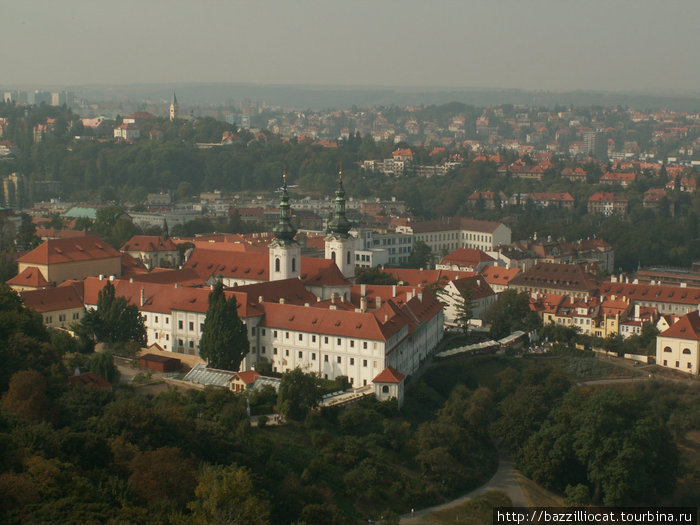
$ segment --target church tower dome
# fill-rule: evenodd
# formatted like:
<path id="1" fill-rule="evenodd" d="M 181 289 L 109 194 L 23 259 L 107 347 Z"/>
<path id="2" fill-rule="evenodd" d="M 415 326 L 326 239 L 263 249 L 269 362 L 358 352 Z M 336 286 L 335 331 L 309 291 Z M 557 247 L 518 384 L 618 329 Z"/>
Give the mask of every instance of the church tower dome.
<path id="1" fill-rule="evenodd" d="M 336 264 L 346 278 L 350 279 L 354 277 L 355 269 L 355 239 L 349 234 L 352 224 L 346 217 L 345 191 L 342 182 L 342 169 L 338 177 L 338 187 L 335 192 L 334 213 L 332 218 L 328 221 L 327 230 L 327 235 L 325 239 L 325 258 L 334 260 Z"/>
<path id="2" fill-rule="evenodd" d="M 278 224 L 273 229 L 275 240 L 269 245 L 269 263 L 270 273 L 269 280 L 272 281 L 299 277 L 301 260 L 301 248 L 294 238 L 297 231 L 292 222 L 291 208 L 287 188 L 286 172 L 283 176 L 282 196 L 280 203 L 280 216 Z"/>

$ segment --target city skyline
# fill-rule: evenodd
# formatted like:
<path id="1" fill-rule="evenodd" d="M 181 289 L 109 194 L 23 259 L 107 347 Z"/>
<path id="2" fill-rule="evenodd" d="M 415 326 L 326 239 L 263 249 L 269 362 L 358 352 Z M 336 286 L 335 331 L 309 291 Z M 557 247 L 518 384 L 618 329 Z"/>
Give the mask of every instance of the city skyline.
<path id="1" fill-rule="evenodd" d="M 683 0 L 662 7 L 656 2 L 588 2 L 583 5 L 543 0 L 529 3 L 445 2 L 437 6 L 416 2 L 329 4 L 313 1 L 290 4 L 278 2 L 228 4 L 216 1 L 172 5 L 158 2 L 99 5 L 81 0 L 68 0 L 59 12 L 34 1 L 6 5 L 0 27 L 5 45 L 0 46 L 4 85 L 124 85 L 138 83 L 246 83 L 266 85 L 372 86 L 411 88 L 496 88 L 534 90 L 596 90 L 646 92 L 698 92 L 700 84 L 699 60 L 695 52 L 700 39 L 692 26 L 700 13 L 700 3 Z"/>

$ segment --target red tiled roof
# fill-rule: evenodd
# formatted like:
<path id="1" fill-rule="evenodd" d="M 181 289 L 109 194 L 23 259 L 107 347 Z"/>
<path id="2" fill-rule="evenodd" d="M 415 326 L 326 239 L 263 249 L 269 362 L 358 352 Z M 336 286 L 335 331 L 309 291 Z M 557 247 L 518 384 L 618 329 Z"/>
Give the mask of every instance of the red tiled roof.
<path id="1" fill-rule="evenodd" d="M 284 304 L 270 303 L 259 303 L 265 313 L 260 326 L 334 336 L 353 337 L 362 339 L 386 341 L 398 332 L 406 323 L 395 317 L 390 317 L 385 324 L 381 322 L 371 313 L 361 313 L 353 311 L 324 309 Z"/>
<path id="2" fill-rule="evenodd" d="M 233 376 L 241 380 L 244 384 L 249 385 L 255 382 L 256 378 L 261 377 L 261 374 L 254 370 L 249 370 L 247 371 L 235 372 Z"/>
<path id="3" fill-rule="evenodd" d="M 396 268 L 387 268 L 382 271 L 391 275 L 404 285 L 425 287 L 439 282 L 443 287 L 448 281 L 469 276 L 474 275 L 474 272 L 470 272 L 453 270 L 428 270 Z"/>
<path id="4" fill-rule="evenodd" d="M 658 302 L 666 302 L 682 304 L 696 305 L 700 304 L 700 288 L 687 288 L 672 286 L 662 286 L 643 284 L 615 283 L 608 281 L 601 283 L 599 294 L 609 296 L 613 295 L 628 298 L 632 300 Z"/>
<path id="5" fill-rule="evenodd" d="M 39 269 L 32 266 L 25 268 L 26 269 L 5 283 L 9 285 L 24 286 L 38 288 L 42 288 L 48 286 L 49 284 Z"/>
<path id="6" fill-rule="evenodd" d="M 375 377 L 372 381 L 374 383 L 401 383 L 406 376 L 391 367 L 387 367 Z"/>
<path id="7" fill-rule="evenodd" d="M 127 241 L 120 249 L 121 252 L 132 251 L 152 252 L 169 251 L 177 251 L 177 247 L 171 239 L 165 239 L 157 235 L 148 236 L 144 235 L 136 235 Z"/>
<path id="8" fill-rule="evenodd" d="M 682 339 L 700 340 L 700 311 L 695 310 L 682 317 L 665 331 L 659 335 L 662 337 L 670 337 Z"/>
<path id="9" fill-rule="evenodd" d="M 303 283 L 299 279 L 294 278 L 290 279 L 273 281 L 240 286 L 234 288 L 235 292 L 245 293 L 254 300 L 257 301 L 261 296 L 265 302 L 279 302 L 282 297 L 286 303 L 290 304 L 303 305 L 307 303 L 312 304 L 317 303 L 317 297 L 306 289 Z"/>
<path id="10" fill-rule="evenodd" d="M 143 274 L 148 272 L 147 268 L 138 260 L 126 253 L 122 253 L 121 256 L 121 273 L 122 277 L 129 277 L 138 275 Z"/>
<path id="11" fill-rule="evenodd" d="M 449 217 L 441 220 L 425 221 L 413 222 L 412 226 L 414 233 L 425 233 L 438 231 L 455 230 L 468 230 L 488 233 L 492 233 L 503 223 L 495 221 L 478 220 L 465 217 Z"/>
<path id="12" fill-rule="evenodd" d="M 105 243 L 96 236 L 92 235 L 88 235 L 83 237 L 56 239 L 52 239 L 44 242 L 38 247 L 19 258 L 17 262 L 40 264 L 58 264 L 79 261 L 84 261 L 120 257 L 121 254 Z"/>
<path id="13" fill-rule="evenodd" d="M 476 276 L 468 277 L 452 281 L 452 282 L 459 292 L 463 293 L 467 291 L 471 292 L 472 299 L 478 299 L 496 294 L 485 279 L 478 275 Z"/>
<path id="14" fill-rule="evenodd" d="M 78 291 L 75 286 L 61 286 L 61 287 L 41 289 L 37 290 L 29 290 L 20 292 L 20 296 L 27 307 L 41 313 L 70 309 L 79 308 L 83 306 L 82 300 Z"/>
<path id="15" fill-rule="evenodd" d="M 108 381 L 99 376 L 93 372 L 85 373 L 69 377 L 68 382 L 73 386 L 92 386 L 102 388 L 110 388 L 113 386 Z"/>
<path id="16" fill-rule="evenodd" d="M 441 264 L 473 265 L 477 265 L 482 262 L 486 262 L 493 261 L 494 259 L 481 250 L 469 248 L 457 248 L 448 254 L 442 259 Z"/>
<path id="17" fill-rule="evenodd" d="M 487 282 L 492 285 L 494 284 L 507 285 L 513 277 L 514 278 L 520 271 L 520 269 L 514 268 L 507 269 L 502 267 L 492 266 L 487 266 L 480 272 Z"/>
<path id="18" fill-rule="evenodd" d="M 205 280 L 214 275 L 222 275 L 223 277 L 265 281 L 269 281 L 269 255 L 261 253 L 241 252 L 231 252 L 199 248 L 195 248 L 184 267 L 194 269 Z"/>
<path id="19" fill-rule="evenodd" d="M 589 202 L 627 202 L 626 198 L 617 196 L 613 193 L 609 192 L 596 192 L 588 198 Z"/>
<path id="20" fill-rule="evenodd" d="M 300 279 L 305 285 L 312 286 L 341 286 L 350 284 L 333 260 L 308 257 L 301 257 L 301 264 Z"/>

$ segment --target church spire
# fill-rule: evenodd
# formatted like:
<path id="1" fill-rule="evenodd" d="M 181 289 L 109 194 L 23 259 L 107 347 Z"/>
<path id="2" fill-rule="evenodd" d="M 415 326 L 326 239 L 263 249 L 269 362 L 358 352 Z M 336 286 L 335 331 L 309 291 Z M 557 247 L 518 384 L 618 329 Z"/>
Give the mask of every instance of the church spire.
<path id="1" fill-rule="evenodd" d="M 173 90 L 173 96 L 172 101 L 170 105 L 169 112 L 169 119 L 172 121 L 178 118 L 179 116 L 179 107 L 175 92 Z"/>
<path id="2" fill-rule="evenodd" d="M 287 181 L 286 172 L 283 172 L 283 178 L 282 195 L 280 203 L 280 216 L 278 224 L 273 230 L 278 244 L 283 245 L 294 243 L 294 237 L 296 233 L 296 229 L 291 222 L 291 207 L 289 201 L 289 197 L 287 189 Z"/>
<path id="3" fill-rule="evenodd" d="M 345 201 L 345 191 L 342 182 L 342 169 L 340 169 L 338 175 L 338 187 L 335 193 L 334 214 L 333 218 L 328 221 L 328 229 L 329 237 L 346 238 L 350 235 L 348 233 L 352 226 L 351 222 L 346 218 L 345 211 L 346 206 Z"/>

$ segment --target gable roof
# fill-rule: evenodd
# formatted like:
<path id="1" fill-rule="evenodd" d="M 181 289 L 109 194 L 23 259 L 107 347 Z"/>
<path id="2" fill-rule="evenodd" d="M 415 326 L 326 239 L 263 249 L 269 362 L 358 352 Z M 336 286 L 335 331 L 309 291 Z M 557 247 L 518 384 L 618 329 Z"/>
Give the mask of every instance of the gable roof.
<path id="1" fill-rule="evenodd" d="M 17 262 L 35 264 L 59 264 L 80 261 L 85 261 L 121 257 L 120 253 L 94 235 L 89 235 L 82 237 L 55 239 L 51 239 L 46 241 L 36 248 L 19 258 Z"/>
<path id="2" fill-rule="evenodd" d="M 40 270 L 34 266 L 30 266 L 14 277 L 5 283 L 9 285 L 33 287 L 34 288 L 43 288 L 49 286 L 49 282 L 45 278 Z"/>
<path id="3" fill-rule="evenodd" d="M 510 280 L 509 286 L 523 286 L 565 290 L 570 291 L 584 291 L 592 293 L 598 288 L 599 284 L 597 278 L 592 274 L 586 271 L 581 265 L 573 264 L 558 264 L 554 263 L 540 262 L 535 265 L 524 272 L 517 275 Z"/>
<path id="4" fill-rule="evenodd" d="M 75 286 L 63 286 L 61 287 L 40 289 L 38 290 L 27 290 L 19 293 L 24 303 L 27 307 L 40 313 L 79 308 L 83 307 L 82 299 L 78 291 Z"/>
<path id="5" fill-rule="evenodd" d="M 405 379 L 405 375 L 399 372 L 391 367 L 387 367 L 375 377 L 372 381 L 374 383 L 400 383 Z"/>
<path id="6" fill-rule="evenodd" d="M 465 217 L 448 217 L 439 220 L 414 222 L 411 224 L 414 233 L 425 233 L 450 230 L 467 230 L 488 233 L 493 233 L 499 227 L 503 225 L 503 223 L 495 221 L 478 220 Z"/>
<path id="7" fill-rule="evenodd" d="M 670 326 L 667 330 L 660 334 L 661 337 L 668 337 L 695 340 L 700 340 L 700 311 L 695 310 L 680 318 L 677 322 Z"/>
<path id="8" fill-rule="evenodd" d="M 490 285 L 506 285 L 520 272 L 520 268 L 512 268 L 508 269 L 503 267 L 493 266 L 487 266 L 482 269 L 480 273 Z"/>
<path id="9" fill-rule="evenodd" d="M 480 263 L 494 261 L 492 257 L 480 250 L 471 248 L 457 248 L 442 258 L 441 264 L 454 264 L 463 266 L 466 265 L 477 265 Z"/>

